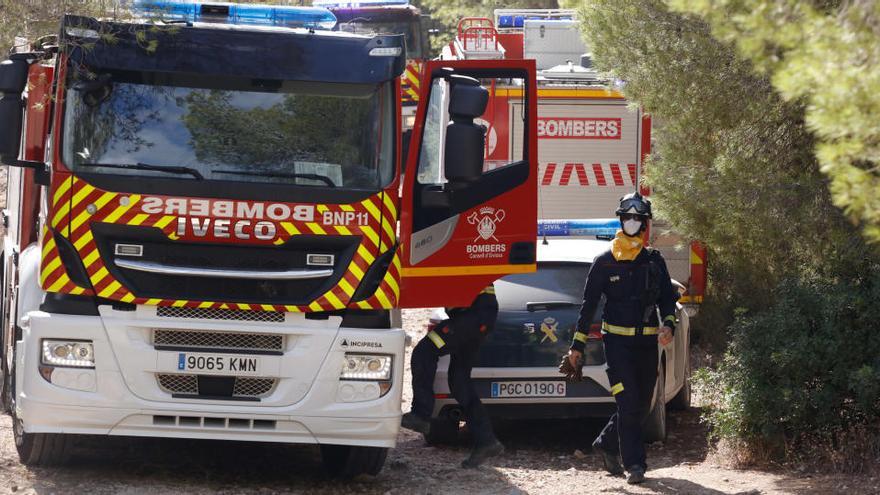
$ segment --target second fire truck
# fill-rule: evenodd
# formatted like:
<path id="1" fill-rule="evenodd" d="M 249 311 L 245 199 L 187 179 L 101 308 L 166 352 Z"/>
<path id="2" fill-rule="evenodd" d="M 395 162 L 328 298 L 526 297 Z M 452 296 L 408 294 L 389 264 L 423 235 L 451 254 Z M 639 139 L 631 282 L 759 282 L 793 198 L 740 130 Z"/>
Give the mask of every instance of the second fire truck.
<path id="1" fill-rule="evenodd" d="M 651 117 L 638 108 L 632 108 L 617 85 L 592 68 L 589 49 L 583 42 L 574 10 L 498 9 L 494 18 L 465 18 L 459 23 L 455 39 L 444 49 L 441 58 L 445 60 L 535 60 L 538 73 L 538 117 L 536 131 L 539 144 L 539 217 L 549 233 L 569 235 L 596 230 L 592 221 L 577 222 L 586 219 L 603 219 L 611 216 L 622 196 L 638 188 L 645 194 L 651 193 L 640 182 L 644 160 L 651 150 Z M 486 118 L 478 121 L 488 128 L 485 153 L 487 170 L 504 163 L 521 148 L 523 88 L 506 81 L 488 86 L 490 97 Z M 680 302 L 691 305 L 702 302 L 706 277 L 706 250 L 701 244 L 683 240 L 656 221 L 650 233 L 652 245 L 663 252 L 673 278 L 686 285 L 687 290 Z"/>

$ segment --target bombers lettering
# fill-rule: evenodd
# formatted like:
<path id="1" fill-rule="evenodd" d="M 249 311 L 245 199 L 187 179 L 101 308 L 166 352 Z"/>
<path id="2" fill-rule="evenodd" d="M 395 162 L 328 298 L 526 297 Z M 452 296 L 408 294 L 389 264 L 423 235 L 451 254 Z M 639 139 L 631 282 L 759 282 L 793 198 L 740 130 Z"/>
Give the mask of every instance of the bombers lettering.
<path id="1" fill-rule="evenodd" d="M 465 248 L 468 254 L 481 253 L 502 253 L 506 252 L 506 244 L 488 244 L 486 245 L 469 245 Z"/>
<path id="2" fill-rule="evenodd" d="M 567 118 L 543 117 L 538 119 L 537 124 L 538 138 L 571 139 L 621 139 L 622 124 L 620 118 Z"/>
<path id="3" fill-rule="evenodd" d="M 144 213 L 204 217 L 227 218 L 237 218 L 253 220 L 260 220 L 267 219 L 277 221 L 290 221 L 315 222 L 315 207 L 311 205 L 298 205 L 292 206 L 282 203 L 251 203 L 239 201 L 214 200 L 183 198 L 166 198 L 147 196 L 141 200 L 141 209 Z"/>

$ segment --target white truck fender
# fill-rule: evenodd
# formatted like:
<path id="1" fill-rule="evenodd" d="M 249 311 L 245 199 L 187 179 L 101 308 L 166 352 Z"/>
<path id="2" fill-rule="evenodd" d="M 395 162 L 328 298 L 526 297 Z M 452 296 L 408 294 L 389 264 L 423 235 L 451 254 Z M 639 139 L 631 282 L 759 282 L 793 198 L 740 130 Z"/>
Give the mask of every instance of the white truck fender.
<path id="1" fill-rule="evenodd" d="M 35 243 L 29 245 L 21 253 L 19 257 L 19 291 L 17 301 L 17 314 L 19 318 L 18 324 L 21 326 L 26 326 L 26 318 L 29 312 L 38 310 L 46 293 L 40 287 L 39 277 L 41 253 L 38 245 Z"/>

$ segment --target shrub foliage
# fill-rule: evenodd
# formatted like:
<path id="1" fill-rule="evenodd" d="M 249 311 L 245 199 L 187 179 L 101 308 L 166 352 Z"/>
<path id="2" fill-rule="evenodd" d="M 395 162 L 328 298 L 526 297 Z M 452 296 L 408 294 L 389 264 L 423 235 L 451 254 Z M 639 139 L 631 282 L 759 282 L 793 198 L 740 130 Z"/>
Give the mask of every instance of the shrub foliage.
<path id="1" fill-rule="evenodd" d="M 880 267 L 868 265 L 862 277 L 837 283 L 792 280 L 779 286 L 780 296 L 776 305 L 755 315 L 739 317 L 732 328 L 730 344 L 720 366 L 714 370 L 704 370 L 698 377 L 699 388 L 707 392 L 709 400 L 715 408 L 706 416 L 716 437 L 783 441 L 790 452 L 804 436 L 831 438 L 855 425 L 872 424 L 880 419 L 880 342 L 876 330 L 876 302 L 880 296 Z"/>
<path id="2" fill-rule="evenodd" d="M 655 121 L 654 144 L 646 175 L 659 214 L 684 236 L 705 241 L 710 249 L 710 296 L 703 310 L 718 327 L 725 327 L 729 343 L 720 368 L 702 371 L 700 381 L 715 405 L 706 414 L 716 436 L 758 445 L 789 444 L 797 438 L 834 438 L 844 429 L 877 421 L 880 384 L 880 333 L 874 331 L 876 312 L 872 307 L 880 289 L 877 251 L 866 243 L 859 230 L 833 202 L 828 180 L 815 153 L 817 137 L 805 120 L 806 100 L 781 96 L 768 75 L 740 55 L 733 43 L 717 38 L 709 23 L 699 16 L 670 10 L 664 0 L 585 0 L 581 9 L 584 33 L 598 66 L 622 81 L 627 97 L 651 113 Z M 726 6 L 745 2 L 712 2 L 718 9 L 713 18 L 724 18 Z"/>

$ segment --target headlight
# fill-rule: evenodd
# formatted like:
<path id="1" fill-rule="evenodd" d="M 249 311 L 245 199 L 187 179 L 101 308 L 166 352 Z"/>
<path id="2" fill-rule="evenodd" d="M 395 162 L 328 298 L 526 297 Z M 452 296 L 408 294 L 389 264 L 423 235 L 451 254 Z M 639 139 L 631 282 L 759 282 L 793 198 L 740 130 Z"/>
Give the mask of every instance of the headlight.
<path id="1" fill-rule="evenodd" d="M 386 355 L 345 354 L 344 360 L 340 376 L 340 379 L 347 380 L 391 380 L 392 356 Z"/>
<path id="2" fill-rule="evenodd" d="M 46 365 L 88 368 L 94 368 L 95 364 L 94 357 L 93 345 L 91 341 L 74 341 L 52 340 L 44 339 L 42 342 L 42 363 Z"/>

